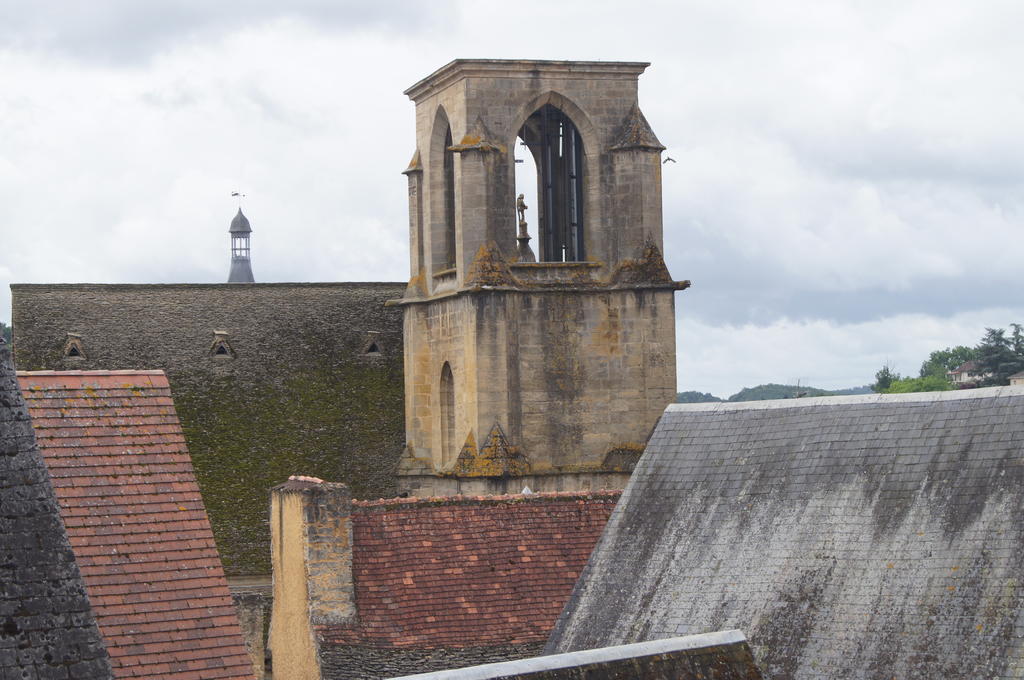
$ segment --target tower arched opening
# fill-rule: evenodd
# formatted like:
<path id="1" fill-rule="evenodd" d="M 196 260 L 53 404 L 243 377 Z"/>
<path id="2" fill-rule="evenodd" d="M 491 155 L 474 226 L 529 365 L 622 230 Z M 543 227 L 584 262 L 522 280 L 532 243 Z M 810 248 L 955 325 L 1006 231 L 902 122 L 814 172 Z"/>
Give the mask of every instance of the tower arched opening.
<path id="1" fill-rule="evenodd" d="M 582 138 L 575 124 L 562 110 L 551 104 L 545 104 L 528 117 L 518 134 L 534 159 L 536 170 L 537 239 L 540 260 L 550 262 L 571 262 L 585 260 L 584 235 L 584 148 Z M 526 193 L 519 188 L 517 169 L 517 193 Z"/>
<path id="2" fill-rule="evenodd" d="M 456 209 L 455 154 L 451 149 L 454 143 L 452 129 L 443 108 L 439 108 L 436 114 L 430 146 L 429 183 L 431 196 L 430 257 L 432 263 L 431 270 L 433 274 L 456 267 Z"/>

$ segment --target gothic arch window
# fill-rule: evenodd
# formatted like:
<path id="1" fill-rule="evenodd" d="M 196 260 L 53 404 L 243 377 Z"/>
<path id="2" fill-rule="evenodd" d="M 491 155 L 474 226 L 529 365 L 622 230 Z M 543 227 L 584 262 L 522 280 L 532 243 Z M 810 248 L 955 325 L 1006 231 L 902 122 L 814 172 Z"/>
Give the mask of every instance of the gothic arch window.
<path id="1" fill-rule="evenodd" d="M 431 194 L 430 203 L 430 254 L 432 263 L 431 272 L 435 273 L 456 267 L 456 208 L 455 153 L 451 150 L 454 143 L 452 130 L 444 110 L 439 108 L 436 115 L 432 135 L 428 173 L 428 182 Z"/>
<path id="2" fill-rule="evenodd" d="M 518 134 L 533 156 L 537 165 L 537 208 L 539 255 L 541 261 L 556 262 L 581 261 L 585 259 L 584 238 L 584 190 L 585 186 L 584 147 L 580 132 L 569 116 L 556 106 L 546 103 L 529 116 Z"/>
<path id="3" fill-rule="evenodd" d="M 455 266 L 456 241 L 455 212 L 455 187 L 454 152 L 450 149 L 453 145 L 452 132 L 448 127 L 444 143 L 444 154 L 443 158 L 444 178 L 445 226 L 445 264 L 448 269 Z"/>
<path id="4" fill-rule="evenodd" d="M 449 363 L 445 362 L 442 366 L 440 380 L 440 411 L 442 468 L 446 466 L 455 459 L 456 453 L 455 420 L 455 394 L 453 374 Z"/>

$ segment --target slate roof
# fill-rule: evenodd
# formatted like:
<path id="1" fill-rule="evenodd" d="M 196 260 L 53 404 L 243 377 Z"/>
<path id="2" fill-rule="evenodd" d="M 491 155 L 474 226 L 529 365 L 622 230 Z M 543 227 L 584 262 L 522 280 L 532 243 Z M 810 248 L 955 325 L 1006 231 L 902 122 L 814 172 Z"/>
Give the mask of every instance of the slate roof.
<path id="1" fill-rule="evenodd" d="M 33 435 L 31 420 L 18 388 L 9 349 L 0 337 L 0 679 L 62 678 L 66 680 L 103 680 L 112 677 L 109 661 L 86 594 L 59 512 L 51 484 Z"/>
<path id="2" fill-rule="evenodd" d="M 620 495 L 620 490 L 483 497 L 416 498 L 353 502 L 353 570 L 358 618 L 357 626 L 320 627 L 319 632 L 325 644 L 364 644 L 385 647 L 446 648 L 544 642 Z"/>
<path id="3" fill-rule="evenodd" d="M 251 226 L 249 221 L 240 208 L 232 220 L 229 229 L 229 233 L 234 234 L 247 234 L 252 232 Z"/>
<path id="4" fill-rule="evenodd" d="M 817 398 L 766 402 L 672 405 L 666 410 L 549 642 L 549 651 L 567 651 L 734 627 L 744 629 L 767 678 L 848 677 L 875 678 L 961 677 L 1020 677 L 1024 665 L 1024 521 L 1024 387 L 1003 387 L 954 392 Z"/>
<path id="5" fill-rule="evenodd" d="M 162 371 L 19 372 L 18 379 L 32 415 L 36 436 L 51 476 L 64 519 L 101 632 L 107 644 L 116 679 L 145 678 L 149 680 L 205 680 L 215 678 L 253 678 L 250 663 L 166 379 Z"/>

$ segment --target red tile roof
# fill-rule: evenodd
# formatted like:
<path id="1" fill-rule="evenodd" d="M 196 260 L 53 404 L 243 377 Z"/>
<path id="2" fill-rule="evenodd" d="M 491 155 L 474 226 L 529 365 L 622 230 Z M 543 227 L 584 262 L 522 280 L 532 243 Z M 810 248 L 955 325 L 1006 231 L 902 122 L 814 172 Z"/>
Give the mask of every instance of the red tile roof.
<path id="1" fill-rule="evenodd" d="M 980 368 L 979 362 L 973 360 L 969 360 L 950 372 L 951 374 L 966 373 L 976 373 Z"/>
<path id="2" fill-rule="evenodd" d="M 358 620 L 356 625 L 318 628 L 324 643 L 426 648 L 504 645 L 545 641 L 621 494 L 620 490 L 595 492 L 368 501 L 353 501 L 353 564 Z"/>
<path id="3" fill-rule="evenodd" d="M 161 371 L 18 372 L 19 382 L 31 414 L 38 443 L 50 473 L 67 530 L 101 632 L 107 644 L 116 679 L 144 678 L 148 680 L 253 679 L 252 670 L 166 378 Z"/>

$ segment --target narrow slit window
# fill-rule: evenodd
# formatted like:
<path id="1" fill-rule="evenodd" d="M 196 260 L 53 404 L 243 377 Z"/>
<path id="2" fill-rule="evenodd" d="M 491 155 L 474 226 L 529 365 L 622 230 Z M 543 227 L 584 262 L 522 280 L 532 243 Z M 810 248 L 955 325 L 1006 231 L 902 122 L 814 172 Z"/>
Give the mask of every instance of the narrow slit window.
<path id="1" fill-rule="evenodd" d="M 442 367 L 440 382 L 440 408 L 442 456 L 441 467 L 447 466 L 456 457 L 455 442 L 455 429 L 456 425 L 455 408 L 455 391 L 453 375 L 449 362 L 445 362 Z"/>

